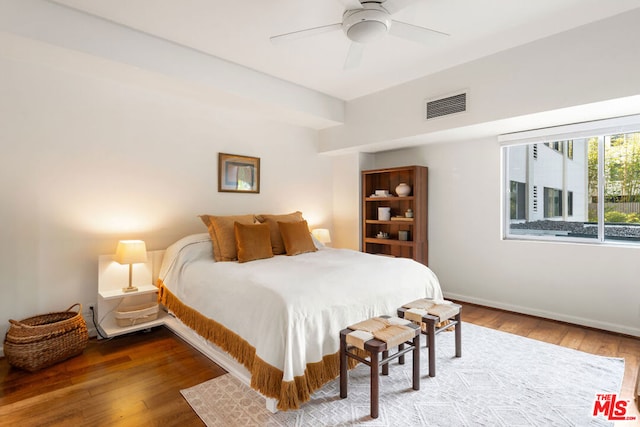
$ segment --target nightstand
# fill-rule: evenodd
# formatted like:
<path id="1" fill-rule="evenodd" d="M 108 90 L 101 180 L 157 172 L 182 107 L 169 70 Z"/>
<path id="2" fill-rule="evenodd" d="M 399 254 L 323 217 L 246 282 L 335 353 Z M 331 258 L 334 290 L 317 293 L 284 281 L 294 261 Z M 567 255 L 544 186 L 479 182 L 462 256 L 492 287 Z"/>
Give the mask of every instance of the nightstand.
<path id="1" fill-rule="evenodd" d="M 161 307 L 158 311 L 157 318 L 152 320 L 125 326 L 119 326 L 116 317 L 116 311 L 121 304 L 125 304 L 129 306 L 157 302 L 157 296 L 158 288 L 151 284 L 153 279 L 154 263 L 158 264 L 163 251 L 157 251 L 157 253 L 149 252 L 149 262 L 133 265 L 134 286 L 139 290 L 132 292 L 123 292 L 122 288 L 128 286 L 128 266 L 115 262 L 112 255 L 101 255 L 99 259 L 98 296 L 95 318 L 97 327 L 104 337 L 111 337 L 149 328 L 163 324 L 167 314 Z"/>

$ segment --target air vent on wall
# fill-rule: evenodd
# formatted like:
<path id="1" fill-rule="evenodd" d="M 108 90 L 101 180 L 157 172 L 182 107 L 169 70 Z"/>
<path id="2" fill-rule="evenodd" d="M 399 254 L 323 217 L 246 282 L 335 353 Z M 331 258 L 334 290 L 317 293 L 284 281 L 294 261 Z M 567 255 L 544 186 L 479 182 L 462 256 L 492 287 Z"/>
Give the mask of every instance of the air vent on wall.
<path id="1" fill-rule="evenodd" d="M 449 115 L 465 112 L 467 105 L 467 92 L 462 92 L 451 96 L 429 99 L 426 100 L 426 118 L 427 120 Z"/>

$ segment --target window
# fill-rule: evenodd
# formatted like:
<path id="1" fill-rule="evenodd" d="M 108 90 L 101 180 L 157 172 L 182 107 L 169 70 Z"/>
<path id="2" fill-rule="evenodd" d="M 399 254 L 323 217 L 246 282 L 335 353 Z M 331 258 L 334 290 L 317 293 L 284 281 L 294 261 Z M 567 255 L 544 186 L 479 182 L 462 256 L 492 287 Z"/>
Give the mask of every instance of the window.
<path id="1" fill-rule="evenodd" d="M 510 218 L 513 220 L 521 220 L 525 219 L 526 211 L 526 187 L 524 182 L 510 181 L 511 192 L 510 205 Z"/>
<path id="2" fill-rule="evenodd" d="M 556 151 L 561 154 L 567 152 L 567 159 L 573 159 L 573 140 L 568 140 L 564 141 L 556 141 L 543 143 L 548 147 Z"/>
<path id="3" fill-rule="evenodd" d="M 567 156 L 569 159 L 573 159 L 573 140 L 570 140 L 566 142 L 567 150 Z"/>
<path id="4" fill-rule="evenodd" d="M 564 204 L 563 194 L 562 190 L 544 187 L 545 207 L 545 218 L 561 217 L 565 215 L 570 217 L 573 216 L 573 191 L 567 191 L 567 202 Z M 563 206 L 567 206 L 567 211 L 563 213 Z"/>
<path id="5" fill-rule="evenodd" d="M 640 243 L 640 115 L 622 118 L 519 133 L 500 137 L 503 152 L 505 213 L 503 227 L 504 238 L 558 240 L 569 240 L 595 243 L 614 242 Z"/>
<path id="6" fill-rule="evenodd" d="M 563 146 L 563 141 L 555 141 L 553 142 L 547 142 L 543 145 L 545 145 L 550 148 L 562 154 L 564 145 Z"/>
<path id="7" fill-rule="evenodd" d="M 563 213 L 562 210 L 562 190 L 555 189 L 544 187 L 544 200 L 545 213 L 544 217 L 547 218 L 561 217 Z"/>

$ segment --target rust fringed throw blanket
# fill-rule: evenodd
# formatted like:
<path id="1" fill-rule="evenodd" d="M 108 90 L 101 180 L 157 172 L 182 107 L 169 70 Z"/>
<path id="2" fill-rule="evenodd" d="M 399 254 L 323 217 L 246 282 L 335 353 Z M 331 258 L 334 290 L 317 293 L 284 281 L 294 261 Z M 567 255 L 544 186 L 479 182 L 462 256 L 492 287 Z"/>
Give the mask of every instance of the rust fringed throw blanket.
<path id="1" fill-rule="evenodd" d="M 251 387 L 260 392 L 265 396 L 277 399 L 279 410 L 297 409 L 301 403 L 308 401 L 312 393 L 334 378 L 339 374 L 339 352 L 322 357 L 322 361 L 308 364 L 303 375 L 295 377 L 293 381 L 283 381 L 283 371 L 268 364 L 255 355 L 255 348 L 239 336 L 215 321 L 204 316 L 195 310 L 185 305 L 168 290 L 159 279 L 159 301 L 179 318 L 184 323 L 203 337 L 227 352 L 251 372 Z M 356 360 L 349 360 L 350 368 L 356 365 Z"/>
<path id="2" fill-rule="evenodd" d="M 233 262 L 214 262 L 211 241 L 202 234 L 182 239 L 167 249 L 160 272 L 161 288 L 160 301 L 185 324 L 227 352 L 247 368 L 251 374 L 252 387 L 264 395 L 278 400 L 278 410 L 295 409 L 310 398 L 310 394 L 339 374 L 339 332 L 346 326 L 374 316 L 395 314 L 396 309 L 406 302 L 425 297 L 442 298 L 440 286 L 434 273 L 423 265 L 408 259 L 381 257 L 349 250 L 322 248 L 315 252 L 293 256 L 279 255 L 272 258 L 243 263 Z"/>

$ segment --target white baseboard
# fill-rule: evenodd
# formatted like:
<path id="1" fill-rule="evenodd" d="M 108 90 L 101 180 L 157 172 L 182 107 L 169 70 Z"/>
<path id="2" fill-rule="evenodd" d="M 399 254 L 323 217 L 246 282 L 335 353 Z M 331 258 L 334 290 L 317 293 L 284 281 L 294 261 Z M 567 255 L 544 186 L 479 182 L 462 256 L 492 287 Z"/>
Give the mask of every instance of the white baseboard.
<path id="1" fill-rule="evenodd" d="M 89 338 L 93 338 L 97 337 L 97 331 L 95 327 L 89 327 L 88 325 L 88 334 Z"/>
<path id="2" fill-rule="evenodd" d="M 535 316 L 564 322 L 628 335 L 638 337 L 640 337 L 640 328 L 636 328 L 622 325 L 585 318 L 528 307 L 463 295 L 445 292 L 444 296 L 449 299 L 476 304 L 488 307 L 496 308 L 523 314 L 531 315 Z"/>

